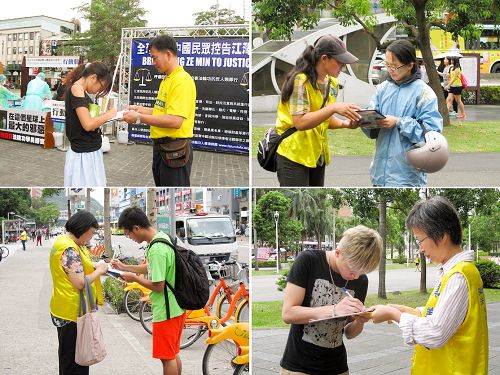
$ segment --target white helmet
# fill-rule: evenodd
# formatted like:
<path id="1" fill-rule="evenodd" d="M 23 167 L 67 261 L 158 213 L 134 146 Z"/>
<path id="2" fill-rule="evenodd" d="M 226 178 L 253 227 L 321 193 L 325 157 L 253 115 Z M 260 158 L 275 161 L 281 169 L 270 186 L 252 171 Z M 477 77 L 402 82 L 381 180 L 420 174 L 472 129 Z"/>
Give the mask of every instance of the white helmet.
<path id="1" fill-rule="evenodd" d="M 408 160 L 412 166 L 421 171 L 429 173 L 437 172 L 445 166 L 448 160 L 448 146 L 446 138 L 441 133 L 434 131 L 426 131 L 422 123 L 421 125 L 424 130 L 424 135 L 425 141 L 415 144 L 407 151 L 406 155 Z"/>

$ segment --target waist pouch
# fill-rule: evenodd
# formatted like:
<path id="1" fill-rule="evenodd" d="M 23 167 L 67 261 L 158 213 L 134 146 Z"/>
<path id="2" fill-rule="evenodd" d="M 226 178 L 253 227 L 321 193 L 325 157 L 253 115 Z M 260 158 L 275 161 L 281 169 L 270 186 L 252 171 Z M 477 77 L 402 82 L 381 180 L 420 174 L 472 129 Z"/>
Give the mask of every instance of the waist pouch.
<path id="1" fill-rule="evenodd" d="M 163 161 L 168 167 L 173 168 L 179 168 L 183 167 L 188 163 L 190 155 L 191 149 L 191 139 L 189 138 L 178 139 L 174 138 L 163 138 L 154 140 L 154 146 L 159 152 Z"/>

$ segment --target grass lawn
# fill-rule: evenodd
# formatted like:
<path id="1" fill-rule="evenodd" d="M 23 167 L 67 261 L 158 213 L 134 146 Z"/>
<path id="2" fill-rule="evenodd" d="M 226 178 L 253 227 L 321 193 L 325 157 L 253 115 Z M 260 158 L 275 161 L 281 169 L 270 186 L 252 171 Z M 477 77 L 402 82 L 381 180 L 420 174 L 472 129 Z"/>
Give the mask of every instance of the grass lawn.
<path id="1" fill-rule="evenodd" d="M 454 122 L 443 130 L 448 141 L 450 152 L 500 152 L 500 145 L 497 141 L 500 137 L 500 123 L 494 122 L 463 122 Z M 358 130 L 351 131 L 346 129 L 339 129 L 341 130 L 329 131 L 328 139 L 330 151 L 334 155 L 372 155 L 374 152 L 375 141 L 367 138 L 362 131 Z M 263 137 L 269 127 L 252 127 L 252 157 L 256 159 L 257 147 L 258 143 Z"/>
<path id="2" fill-rule="evenodd" d="M 252 328 L 259 329 L 282 328 L 286 328 L 288 325 L 283 322 L 281 318 L 282 301 L 275 301 L 271 302 L 252 302 Z M 367 296 L 365 303 L 366 306 L 370 306 L 376 304 L 384 304 L 391 303 L 405 305 L 413 307 L 420 306 L 424 306 L 428 298 L 428 295 L 421 295 L 417 290 L 412 291 L 406 291 L 399 294 L 388 293 L 387 300 L 379 299 L 376 294 L 371 294 Z M 484 289 L 485 295 L 487 303 L 500 302 L 500 289 Z M 429 293 L 432 290 L 428 289 Z"/>

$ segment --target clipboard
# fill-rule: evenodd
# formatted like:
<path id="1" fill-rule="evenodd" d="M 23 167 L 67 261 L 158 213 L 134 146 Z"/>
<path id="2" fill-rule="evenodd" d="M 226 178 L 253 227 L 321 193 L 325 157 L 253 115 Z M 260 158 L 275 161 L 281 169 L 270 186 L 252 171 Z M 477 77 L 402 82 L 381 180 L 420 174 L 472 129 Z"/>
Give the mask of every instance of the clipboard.
<path id="1" fill-rule="evenodd" d="M 334 317 L 330 317 L 318 319 L 313 319 L 309 320 L 309 323 L 313 323 L 321 321 L 335 319 L 339 319 L 353 316 L 369 314 L 374 311 L 373 307 L 372 309 L 368 309 L 362 312 L 355 313 L 342 315 L 337 315 Z"/>
<path id="2" fill-rule="evenodd" d="M 386 117 L 375 109 L 368 109 L 366 110 L 361 110 L 356 112 L 362 117 L 359 121 L 360 123 L 360 127 L 366 128 L 369 129 L 376 129 L 381 128 L 377 125 L 376 120 L 383 119 Z"/>

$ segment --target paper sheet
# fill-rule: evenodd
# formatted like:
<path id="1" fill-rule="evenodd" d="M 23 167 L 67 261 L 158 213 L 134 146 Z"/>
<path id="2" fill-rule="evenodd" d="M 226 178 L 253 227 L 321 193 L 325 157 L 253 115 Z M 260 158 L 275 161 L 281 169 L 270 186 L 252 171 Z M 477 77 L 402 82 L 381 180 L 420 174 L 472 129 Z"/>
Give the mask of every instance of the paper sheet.
<path id="1" fill-rule="evenodd" d="M 375 309 L 368 309 L 364 311 L 356 313 L 341 315 L 336 315 L 335 317 L 331 317 L 319 319 L 315 319 L 309 320 L 309 323 L 312 323 L 325 320 L 336 319 L 343 318 L 351 316 L 362 315 L 371 313 Z"/>

